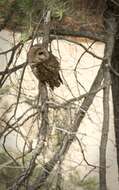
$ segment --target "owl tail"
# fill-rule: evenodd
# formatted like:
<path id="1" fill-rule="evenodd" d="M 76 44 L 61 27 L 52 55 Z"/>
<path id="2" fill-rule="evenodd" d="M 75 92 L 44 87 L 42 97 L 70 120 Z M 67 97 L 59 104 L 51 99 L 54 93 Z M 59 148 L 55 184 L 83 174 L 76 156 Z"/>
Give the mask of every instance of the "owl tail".
<path id="1" fill-rule="evenodd" d="M 58 74 L 57 79 L 55 78 L 54 80 L 48 81 L 49 85 L 52 90 L 54 90 L 54 87 L 59 87 L 62 82 L 63 85 L 63 82 L 59 73 Z"/>

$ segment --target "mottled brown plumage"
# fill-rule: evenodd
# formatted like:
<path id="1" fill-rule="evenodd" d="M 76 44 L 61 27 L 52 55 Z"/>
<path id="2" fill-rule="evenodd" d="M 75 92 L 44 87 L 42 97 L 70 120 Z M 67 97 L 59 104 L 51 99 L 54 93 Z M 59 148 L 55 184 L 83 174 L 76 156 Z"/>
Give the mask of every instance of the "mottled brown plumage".
<path id="1" fill-rule="evenodd" d="M 58 62 L 56 58 L 52 53 L 48 52 L 48 50 L 40 44 L 37 44 L 32 47 L 28 53 L 28 63 L 31 67 L 32 70 L 34 74 L 37 78 L 39 80 L 43 83 L 48 83 L 52 90 L 54 90 L 54 87 L 59 87 L 62 82 L 62 80 L 59 73 L 60 69 L 60 63 Z"/>

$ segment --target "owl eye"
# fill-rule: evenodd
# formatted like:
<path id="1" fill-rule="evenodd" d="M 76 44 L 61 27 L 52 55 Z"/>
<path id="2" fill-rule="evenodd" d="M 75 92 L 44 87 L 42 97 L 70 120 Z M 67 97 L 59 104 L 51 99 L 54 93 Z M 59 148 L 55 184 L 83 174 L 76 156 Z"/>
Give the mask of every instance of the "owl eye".
<path id="1" fill-rule="evenodd" d="M 38 55 L 43 55 L 43 52 L 39 52 Z"/>

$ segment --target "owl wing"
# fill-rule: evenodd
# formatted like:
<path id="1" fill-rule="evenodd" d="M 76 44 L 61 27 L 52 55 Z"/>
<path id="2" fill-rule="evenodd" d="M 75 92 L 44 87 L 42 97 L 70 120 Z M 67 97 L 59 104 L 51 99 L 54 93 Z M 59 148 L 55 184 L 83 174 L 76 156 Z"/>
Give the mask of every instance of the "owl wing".
<path id="1" fill-rule="evenodd" d="M 50 58 L 49 58 L 47 66 L 50 70 L 54 72 L 55 70 L 55 72 L 59 72 L 60 68 L 60 64 L 57 60 L 55 56 L 52 54 L 50 54 Z"/>
<path id="2" fill-rule="evenodd" d="M 59 87 L 61 83 L 63 83 L 59 72 L 60 70 L 60 64 L 57 60 L 55 56 L 52 54 L 50 54 L 50 58 L 47 64 L 47 68 L 49 71 L 51 76 L 50 76 L 49 80 L 49 84 L 52 89 L 54 89 L 54 86 Z"/>
<path id="3" fill-rule="evenodd" d="M 54 90 L 55 85 L 57 87 L 59 87 L 61 83 L 63 83 L 59 73 L 60 69 L 60 64 L 57 60 L 55 56 L 52 54 L 51 54 L 49 59 L 39 63 L 33 64 L 32 63 L 31 68 L 34 74 L 37 78 L 39 80 L 44 83 L 48 83 L 52 90 Z"/>

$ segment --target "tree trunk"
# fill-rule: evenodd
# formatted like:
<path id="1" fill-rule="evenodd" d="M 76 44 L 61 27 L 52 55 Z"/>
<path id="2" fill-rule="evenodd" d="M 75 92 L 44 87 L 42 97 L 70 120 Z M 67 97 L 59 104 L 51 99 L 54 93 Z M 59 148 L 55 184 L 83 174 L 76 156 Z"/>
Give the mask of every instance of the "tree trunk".
<path id="1" fill-rule="evenodd" d="M 117 76 L 112 72 L 111 72 L 112 88 L 113 103 L 114 111 L 114 123 L 115 135 L 116 141 L 117 155 L 118 171 L 119 173 L 119 76 Z M 115 44 L 113 53 L 112 58 L 112 66 L 115 71 L 119 73 L 119 39 L 117 39 L 116 41 L 115 39 Z"/>
<path id="2" fill-rule="evenodd" d="M 118 175 L 119 173 L 119 36 L 119 17 L 117 15 L 119 12 L 119 6 L 115 3 L 111 1 L 107 1 L 107 8 L 105 13 L 105 17 L 107 17 L 111 15 L 115 16 L 117 28 L 116 30 L 117 30 L 115 37 L 115 41 L 112 55 L 111 64 L 111 70 L 112 92 L 113 101 L 114 115 L 114 123 L 115 137 L 116 141 L 117 155 L 118 171 Z"/>

